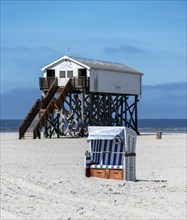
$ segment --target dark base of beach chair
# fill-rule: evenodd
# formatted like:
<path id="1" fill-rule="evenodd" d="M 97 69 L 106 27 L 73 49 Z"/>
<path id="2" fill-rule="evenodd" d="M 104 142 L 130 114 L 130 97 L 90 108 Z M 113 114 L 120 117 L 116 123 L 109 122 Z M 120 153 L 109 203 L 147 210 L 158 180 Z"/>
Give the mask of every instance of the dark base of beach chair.
<path id="1" fill-rule="evenodd" d="M 110 179 L 123 180 L 124 178 L 123 170 L 115 169 L 95 169 L 91 168 L 90 170 L 90 174 L 92 174 L 89 176 L 94 177 L 101 178 Z"/>
<path id="2" fill-rule="evenodd" d="M 89 167 L 87 169 L 86 167 L 86 172 L 85 173 L 86 177 L 91 177 L 91 171 Z"/>

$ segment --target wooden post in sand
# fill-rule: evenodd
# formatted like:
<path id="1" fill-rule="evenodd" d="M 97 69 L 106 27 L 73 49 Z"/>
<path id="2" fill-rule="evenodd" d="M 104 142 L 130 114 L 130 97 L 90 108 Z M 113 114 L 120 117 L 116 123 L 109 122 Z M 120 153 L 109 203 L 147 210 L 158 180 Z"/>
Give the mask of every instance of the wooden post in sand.
<path id="1" fill-rule="evenodd" d="M 162 139 L 162 132 L 157 132 L 157 137 L 156 135 L 157 139 Z"/>

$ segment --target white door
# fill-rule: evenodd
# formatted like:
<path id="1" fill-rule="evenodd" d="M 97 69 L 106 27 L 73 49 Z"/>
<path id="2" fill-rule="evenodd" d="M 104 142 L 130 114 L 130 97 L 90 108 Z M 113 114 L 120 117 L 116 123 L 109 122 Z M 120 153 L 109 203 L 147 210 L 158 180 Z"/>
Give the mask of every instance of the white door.
<path id="1" fill-rule="evenodd" d="M 59 70 L 58 81 L 58 86 L 65 86 L 67 81 L 67 74 L 65 70 Z"/>

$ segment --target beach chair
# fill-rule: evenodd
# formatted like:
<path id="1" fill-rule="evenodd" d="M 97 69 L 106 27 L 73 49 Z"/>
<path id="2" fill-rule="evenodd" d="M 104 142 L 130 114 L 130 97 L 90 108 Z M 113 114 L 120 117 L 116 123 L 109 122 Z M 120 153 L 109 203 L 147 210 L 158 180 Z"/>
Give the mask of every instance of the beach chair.
<path id="1" fill-rule="evenodd" d="M 124 127 L 101 127 L 92 126 L 88 127 L 89 135 L 88 134 L 89 150 L 85 154 L 84 166 L 85 170 L 85 177 L 95 177 L 102 178 L 123 180 L 132 181 L 136 181 L 136 172 L 135 168 L 136 162 L 136 155 L 135 151 L 136 145 L 136 133 L 132 130 L 128 128 Z"/>

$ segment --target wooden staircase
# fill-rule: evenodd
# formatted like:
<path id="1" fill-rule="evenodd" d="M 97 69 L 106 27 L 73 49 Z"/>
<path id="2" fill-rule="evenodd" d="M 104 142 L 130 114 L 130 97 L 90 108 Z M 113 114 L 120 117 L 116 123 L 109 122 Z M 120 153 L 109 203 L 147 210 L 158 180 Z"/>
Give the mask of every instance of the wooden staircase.
<path id="1" fill-rule="evenodd" d="M 26 138 L 31 138 L 35 139 L 37 138 L 41 138 L 41 131 L 42 129 L 46 124 L 50 116 L 54 114 L 55 109 L 61 109 L 68 93 L 70 92 L 71 88 L 71 80 L 70 78 L 65 87 L 58 87 L 58 83 L 57 78 L 49 90 L 47 96 L 42 100 L 37 100 L 26 117 L 23 121 L 19 128 L 19 139 Z"/>
<path id="2" fill-rule="evenodd" d="M 23 138 L 25 139 L 29 139 L 33 138 L 33 130 L 34 128 L 38 122 L 38 121 L 42 114 L 43 109 L 40 109 L 36 116 L 35 116 L 34 120 L 33 120 L 25 133 Z"/>
<path id="3" fill-rule="evenodd" d="M 22 122 L 18 129 L 19 131 L 19 139 L 21 139 L 27 137 L 33 136 L 32 133 L 33 128 L 34 128 L 37 123 L 39 119 L 40 111 L 41 109 L 45 109 L 47 105 L 48 105 L 50 101 L 54 96 L 56 92 L 58 89 L 58 81 L 59 80 L 55 79 L 50 88 L 48 92 L 45 97 L 41 100 L 42 99 L 37 99 L 36 101 L 25 118 Z"/>
<path id="4" fill-rule="evenodd" d="M 71 90 L 71 80 L 70 78 L 65 87 L 59 87 L 55 95 L 55 99 L 51 99 L 51 100 L 46 108 L 47 109 L 44 109 L 43 113 L 38 122 L 33 130 L 33 138 L 41 138 L 41 131 L 44 126 L 47 122 L 51 115 L 53 115 L 55 111 L 55 109 L 61 109 L 63 105 L 66 98 L 66 97 Z"/>
<path id="5" fill-rule="evenodd" d="M 56 92 L 55 97 L 57 100 L 59 98 L 64 89 L 64 87 L 59 87 Z"/>

